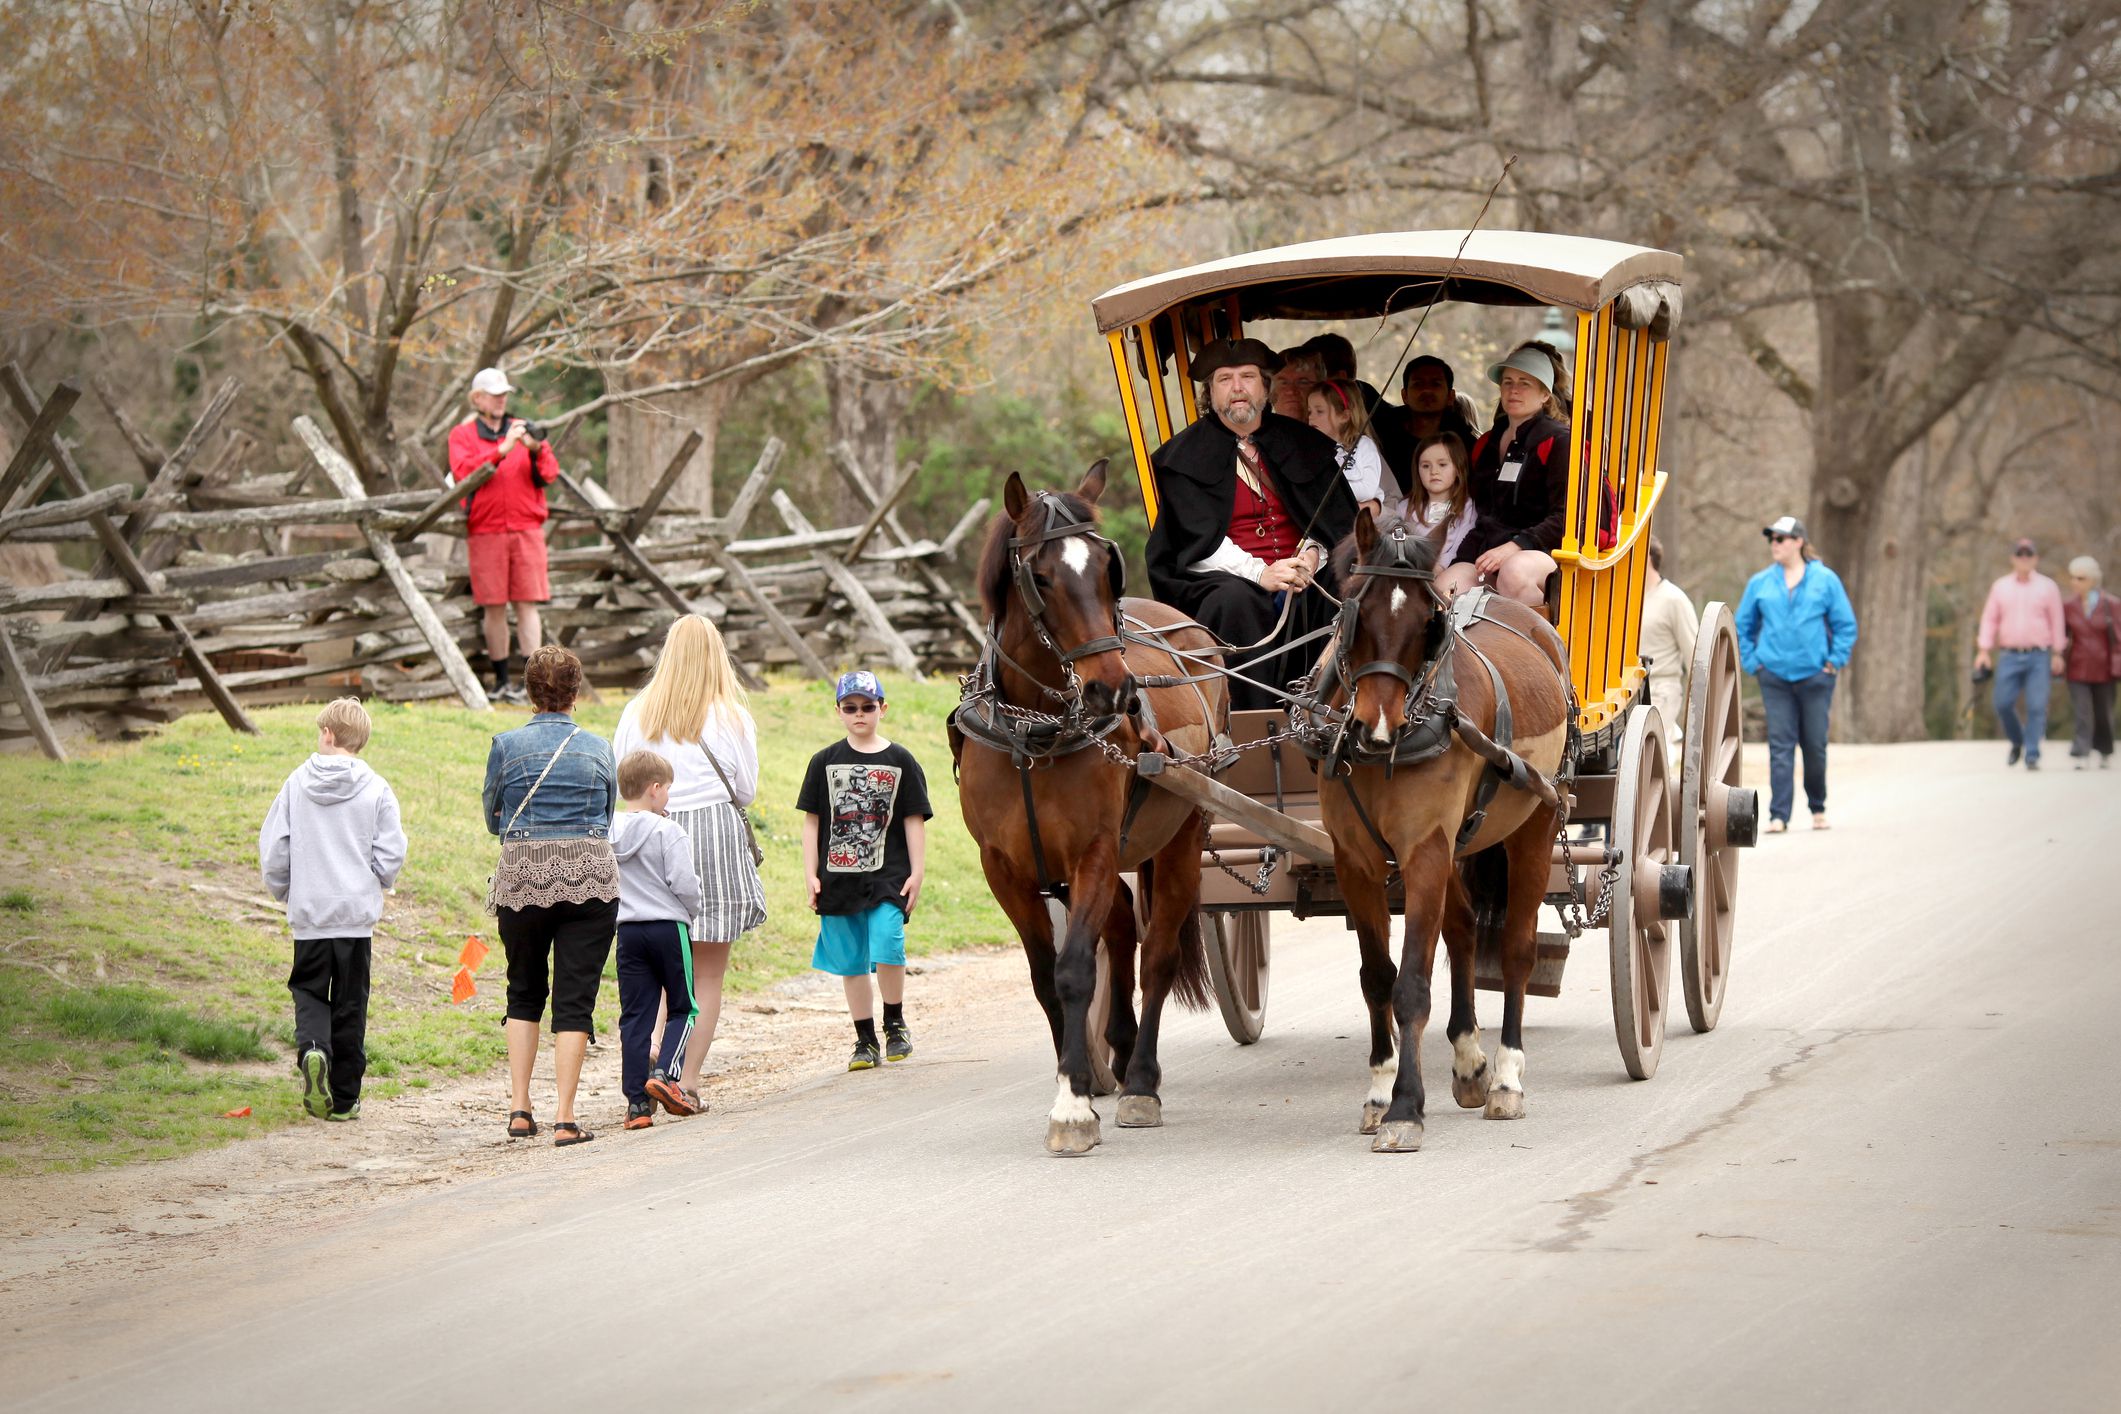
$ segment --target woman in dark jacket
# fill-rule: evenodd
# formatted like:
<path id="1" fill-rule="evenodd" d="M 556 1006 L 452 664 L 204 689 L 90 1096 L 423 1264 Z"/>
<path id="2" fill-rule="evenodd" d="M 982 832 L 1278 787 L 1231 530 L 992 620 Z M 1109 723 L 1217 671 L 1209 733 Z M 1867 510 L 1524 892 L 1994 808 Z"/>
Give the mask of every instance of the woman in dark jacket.
<path id="1" fill-rule="evenodd" d="M 1472 448 L 1469 490 L 1479 518 L 1459 546 L 1455 563 L 1438 577 L 1439 589 L 1452 596 L 1479 582 L 1491 583 L 1499 593 L 1534 607 L 1544 603 L 1546 583 L 1557 567 L 1552 553 L 1561 544 L 1569 475 L 1571 438 L 1560 389 L 1563 373 L 1556 359 L 1540 345 L 1526 342 L 1488 372 L 1501 391 L 1500 416 Z"/>
<path id="2" fill-rule="evenodd" d="M 2102 769 L 2110 767 L 2114 749 L 2113 721 L 2116 679 L 2121 679 L 2121 606 L 2102 588 L 2100 564 L 2087 555 L 2071 560 L 2069 571 L 2074 597 L 2065 598 L 2066 668 L 2075 726 L 2071 751 L 2077 769 L 2083 769 L 2095 751 Z"/>
<path id="3" fill-rule="evenodd" d="M 564 1147 L 594 1139 L 575 1120 L 574 1103 L 602 973 L 616 927 L 620 878 L 608 835 L 617 801 L 615 764 L 608 742 L 576 726 L 570 714 L 582 681 L 581 663 L 568 649 L 549 644 L 530 655 L 524 680 L 535 712 L 526 725 L 493 737 L 482 797 L 487 828 L 503 840 L 493 888 L 499 933 L 508 961 L 506 1022 L 511 1090 L 508 1136 L 523 1139 L 539 1132 L 528 1099 L 540 1025 L 550 996 L 556 1088 L 555 1145 Z"/>

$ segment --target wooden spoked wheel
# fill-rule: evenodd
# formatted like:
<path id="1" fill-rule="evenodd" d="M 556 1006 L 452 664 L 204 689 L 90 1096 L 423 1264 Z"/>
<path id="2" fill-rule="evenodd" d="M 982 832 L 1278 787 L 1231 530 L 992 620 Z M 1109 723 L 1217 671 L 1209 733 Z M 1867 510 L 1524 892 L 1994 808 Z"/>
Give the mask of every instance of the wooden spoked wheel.
<path id="1" fill-rule="evenodd" d="M 1222 1016 L 1231 1037 L 1241 1045 L 1256 1043 L 1262 1033 L 1268 986 L 1269 958 L 1269 917 L 1263 910 L 1203 911 L 1202 920 L 1208 967 Z"/>
<path id="2" fill-rule="evenodd" d="M 1703 612 L 1689 681 L 1677 821 L 1679 860 L 1693 869 L 1695 908 L 1679 925 L 1683 989 L 1688 1018 L 1695 1032 L 1707 1032 L 1717 1024 L 1731 966 L 1740 843 L 1750 843 L 1754 811 L 1749 797 L 1742 801 L 1739 837 L 1733 838 L 1733 793 L 1742 789 L 1742 680 L 1733 616 L 1724 604 L 1712 601 Z"/>
<path id="3" fill-rule="evenodd" d="M 1626 1070 L 1634 1079 L 1648 1079 L 1656 1073 L 1665 1031 L 1670 971 L 1670 929 L 1660 918 L 1659 899 L 1664 866 L 1676 862 L 1672 801 L 1663 728 L 1657 708 L 1645 704 L 1629 713 L 1618 760 L 1609 843 L 1620 853 L 1621 871 L 1611 889 L 1608 923 L 1615 1032 Z"/>

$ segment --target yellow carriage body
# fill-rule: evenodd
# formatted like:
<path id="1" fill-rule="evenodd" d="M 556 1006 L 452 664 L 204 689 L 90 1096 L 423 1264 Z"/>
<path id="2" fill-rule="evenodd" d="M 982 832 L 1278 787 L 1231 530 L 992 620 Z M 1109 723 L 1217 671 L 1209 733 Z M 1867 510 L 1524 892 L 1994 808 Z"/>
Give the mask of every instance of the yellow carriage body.
<path id="1" fill-rule="evenodd" d="M 1616 724 L 1643 688 L 1639 633 L 1650 526 L 1667 477 L 1658 465 L 1669 340 L 1681 312 L 1681 257 L 1671 252 L 1590 238 L 1523 232 L 1428 231 L 1349 236 L 1275 248 L 1189 267 L 1121 285 L 1097 297 L 1092 306 L 1108 345 L 1147 513 L 1153 525 L 1159 500 L 1149 460 L 1153 448 L 1200 414 L 1189 364 L 1209 339 L 1239 336 L 1247 319 L 1360 319 L 1419 312 L 1433 300 L 1511 307 L 1552 307 L 1575 315 L 1571 469 L 1559 574 L 1558 625 L 1567 643 L 1585 736 Z"/>

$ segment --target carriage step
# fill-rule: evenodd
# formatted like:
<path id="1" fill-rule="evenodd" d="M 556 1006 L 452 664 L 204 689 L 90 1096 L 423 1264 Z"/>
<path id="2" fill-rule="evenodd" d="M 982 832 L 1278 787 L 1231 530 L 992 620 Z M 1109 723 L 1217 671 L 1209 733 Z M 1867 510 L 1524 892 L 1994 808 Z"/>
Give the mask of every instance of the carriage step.
<path id="1" fill-rule="evenodd" d="M 1533 969 L 1526 989 L 1528 994 L 1546 997 L 1558 997 L 1565 963 L 1569 953 L 1569 940 L 1562 934 L 1541 932 L 1537 936 L 1537 952 Z M 1482 989 L 1500 992 L 1504 989 L 1499 953 L 1484 946 L 1475 957 L 1475 986 Z"/>

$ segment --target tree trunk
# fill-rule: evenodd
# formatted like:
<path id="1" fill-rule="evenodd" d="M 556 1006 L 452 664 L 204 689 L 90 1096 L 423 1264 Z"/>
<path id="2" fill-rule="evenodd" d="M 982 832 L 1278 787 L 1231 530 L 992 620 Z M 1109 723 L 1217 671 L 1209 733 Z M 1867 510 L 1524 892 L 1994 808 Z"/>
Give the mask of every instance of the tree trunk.
<path id="1" fill-rule="evenodd" d="M 661 395 L 645 403 L 616 403 L 610 410 L 607 461 L 607 488 L 620 504 L 636 505 L 652 487 L 690 432 L 697 430 L 704 440 L 663 504 L 667 508 L 712 515 L 714 509 L 713 472 L 719 425 L 734 393 L 734 384 L 726 382 L 684 392 Z"/>
<path id="2" fill-rule="evenodd" d="M 915 391 L 912 381 L 898 377 L 881 377 L 848 362 L 832 361 L 824 365 L 824 380 L 829 402 L 832 446 L 846 444 L 870 484 L 880 492 L 896 483 L 899 430 Z M 861 519 L 869 510 L 836 475 L 825 480 L 842 488 L 834 503 L 839 508 L 833 522 L 844 523 Z"/>
<path id="3" fill-rule="evenodd" d="M 1927 493 L 1926 458 L 1913 452 L 1895 463 L 1878 495 L 1862 497 L 1854 506 L 1836 507 L 1817 490 L 1810 528 L 1827 544 L 1861 547 L 1833 562 L 1847 587 L 1858 623 L 1859 637 L 1835 717 L 1839 733 L 1863 742 L 1925 739 L 1926 553 L 1923 530 Z"/>

